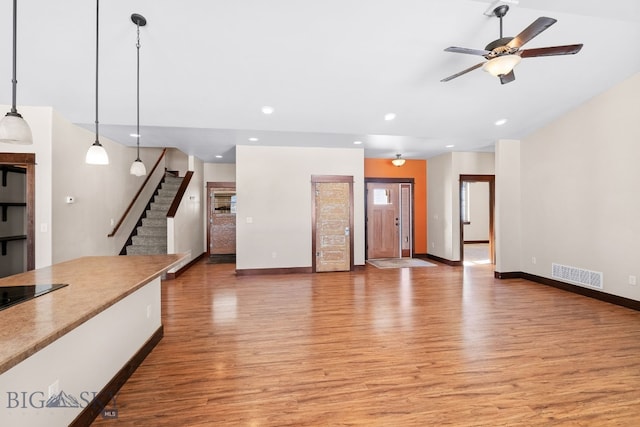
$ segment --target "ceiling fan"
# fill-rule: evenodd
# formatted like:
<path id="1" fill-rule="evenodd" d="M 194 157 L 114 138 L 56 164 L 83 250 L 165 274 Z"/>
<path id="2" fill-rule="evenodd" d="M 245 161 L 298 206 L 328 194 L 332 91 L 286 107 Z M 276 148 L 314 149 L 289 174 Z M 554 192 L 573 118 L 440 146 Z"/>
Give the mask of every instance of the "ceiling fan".
<path id="1" fill-rule="evenodd" d="M 513 69 L 523 58 L 546 56 L 552 56 L 576 54 L 580 51 L 583 45 L 578 44 L 528 49 L 521 49 L 525 44 L 555 23 L 557 19 L 546 17 L 540 17 L 521 32 L 516 37 L 503 37 L 503 29 L 502 20 L 509 9 L 509 5 L 500 5 L 494 9 L 493 16 L 500 18 L 500 38 L 489 43 L 484 50 L 458 47 L 448 47 L 444 51 L 482 56 L 488 61 L 482 62 L 441 80 L 441 82 L 446 82 L 481 67 L 486 71 L 499 78 L 501 83 L 505 84 L 515 80 Z"/>

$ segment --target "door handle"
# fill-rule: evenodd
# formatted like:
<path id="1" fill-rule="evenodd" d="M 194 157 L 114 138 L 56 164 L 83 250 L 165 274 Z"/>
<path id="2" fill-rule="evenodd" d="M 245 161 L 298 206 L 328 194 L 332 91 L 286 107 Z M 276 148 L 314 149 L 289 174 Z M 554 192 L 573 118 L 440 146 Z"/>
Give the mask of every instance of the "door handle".
<path id="1" fill-rule="evenodd" d="M 345 227 L 345 233 L 344 231 L 345 236 L 348 236 L 350 234 L 350 230 L 349 227 Z"/>

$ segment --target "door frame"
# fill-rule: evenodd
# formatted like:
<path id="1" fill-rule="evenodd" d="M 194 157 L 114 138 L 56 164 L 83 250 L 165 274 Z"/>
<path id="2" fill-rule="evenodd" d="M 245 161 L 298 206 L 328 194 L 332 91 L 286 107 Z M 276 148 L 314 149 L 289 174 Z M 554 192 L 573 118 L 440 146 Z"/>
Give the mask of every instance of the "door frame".
<path id="1" fill-rule="evenodd" d="M 26 168 L 26 202 L 27 242 L 27 259 L 26 261 L 27 271 L 35 270 L 35 168 L 36 164 L 35 157 L 35 153 L 0 153 L 0 165 L 9 166 L 15 165 Z"/>
<path id="2" fill-rule="evenodd" d="M 495 264 L 495 234 L 494 220 L 495 202 L 495 175 L 470 175 L 460 174 L 459 179 L 459 196 L 458 201 L 460 237 L 460 260 L 462 264 L 464 261 L 464 226 L 462 212 L 462 187 L 464 182 L 489 182 L 489 253 L 491 264 Z"/>
<path id="3" fill-rule="evenodd" d="M 210 256 L 211 254 L 211 225 L 213 218 L 211 214 L 211 203 L 212 205 L 211 191 L 217 189 L 236 189 L 236 182 L 206 182 L 207 196 L 207 255 Z M 236 219 L 237 222 L 237 216 Z"/>
<path id="4" fill-rule="evenodd" d="M 349 243 L 350 247 L 349 251 L 350 263 L 349 271 L 354 271 L 354 197 L 353 184 L 354 180 L 353 176 L 339 175 L 311 175 L 311 199 L 312 243 L 312 272 L 316 274 L 316 251 L 317 243 L 316 235 L 317 231 L 316 220 L 316 202 L 315 183 L 349 183 Z"/>
<path id="5" fill-rule="evenodd" d="M 410 258 L 413 258 L 415 247 L 415 199 L 414 195 L 415 189 L 415 178 L 391 178 L 369 177 L 364 179 L 365 207 L 365 260 L 368 259 L 368 190 L 367 188 L 369 183 L 376 183 L 387 184 L 391 183 L 404 184 L 411 184 L 410 198 L 411 200 L 411 222 L 410 226 L 411 234 L 411 243 Z M 402 251 L 400 247 L 400 252 Z"/>

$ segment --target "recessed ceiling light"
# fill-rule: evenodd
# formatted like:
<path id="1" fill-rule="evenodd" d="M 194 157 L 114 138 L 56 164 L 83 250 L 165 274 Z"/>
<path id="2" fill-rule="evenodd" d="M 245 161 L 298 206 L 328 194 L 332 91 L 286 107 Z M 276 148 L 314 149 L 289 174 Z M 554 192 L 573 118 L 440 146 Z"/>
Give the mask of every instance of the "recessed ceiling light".
<path id="1" fill-rule="evenodd" d="M 396 118 L 396 114 L 394 113 L 388 113 L 384 115 L 384 120 L 389 121 L 394 120 Z"/>
<path id="2" fill-rule="evenodd" d="M 262 112 L 267 115 L 269 115 L 273 113 L 274 112 L 274 108 L 270 106 L 263 106 L 262 108 Z"/>
<path id="3" fill-rule="evenodd" d="M 252 142 L 256 142 L 259 141 L 259 138 L 254 137 L 251 137 L 247 139 Z"/>
<path id="4" fill-rule="evenodd" d="M 223 156 L 221 155 L 216 155 L 215 157 L 219 159 L 223 158 Z"/>
<path id="5" fill-rule="evenodd" d="M 137 137 L 141 135 L 135 133 L 131 133 L 130 136 L 133 137 Z"/>
<path id="6" fill-rule="evenodd" d="M 358 140 L 356 141 L 355 141 L 352 143 L 356 145 L 360 145 L 364 142 Z"/>
<path id="7" fill-rule="evenodd" d="M 451 144 L 450 145 L 446 145 L 445 148 L 452 148 L 456 146 L 452 144 Z"/>
<path id="8" fill-rule="evenodd" d="M 502 119 L 500 119 L 495 122 L 496 127 L 497 126 L 501 126 L 505 124 L 508 120 L 504 118 Z"/>

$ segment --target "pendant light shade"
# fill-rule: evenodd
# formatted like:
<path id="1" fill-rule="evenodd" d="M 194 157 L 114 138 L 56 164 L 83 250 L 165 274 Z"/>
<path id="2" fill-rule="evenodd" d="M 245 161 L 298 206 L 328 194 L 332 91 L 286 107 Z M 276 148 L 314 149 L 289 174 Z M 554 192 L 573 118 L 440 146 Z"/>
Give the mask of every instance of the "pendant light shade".
<path id="1" fill-rule="evenodd" d="M 27 145 L 33 143 L 32 134 L 28 124 L 17 111 L 16 104 L 16 97 L 17 79 L 16 75 L 17 51 L 17 0 L 13 0 L 13 56 L 12 99 L 12 105 L 11 109 L 0 122 L 0 142 Z"/>
<path id="2" fill-rule="evenodd" d="M 394 166 L 399 167 L 404 165 L 406 160 L 401 158 L 401 154 L 396 154 L 396 158 L 391 161 Z"/>
<path id="3" fill-rule="evenodd" d="M 4 118 L 0 122 L 0 142 L 15 144 L 29 145 L 33 143 L 31 130 L 29 126 L 19 113 L 8 112 Z"/>
<path id="4" fill-rule="evenodd" d="M 137 176 L 142 176 L 146 175 L 146 168 L 143 162 L 138 158 L 132 164 L 130 168 L 130 174 Z"/>
<path id="5" fill-rule="evenodd" d="M 102 165 L 109 165 L 109 160 L 108 155 L 106 151 L 102 145 L 97 141 L 91 146 L 87 152 L 85 160 L 87 164 Z"/>
<path id="6" fill-rule="evenodd" d="M 95 141 L 88 151 L 85 158 L 85 162 L 89 164 L 100 165 L 109 165 L 109 160 L 108 155 L 106 151 L 99 141 L 98 101 L 98 76 L 99 42 L 99 0 L 96 0 L 96 38 L 95 81 Z"/>
<path id="7" fill-rule="evenodd" d="M 522 59 L 520 55 L 510 54 L 496 57 L 490 60 L 483 65 L 483 70 L 487 72 L 496 77 L 510 73 L 514 68 L 514 67 L 518 65 Z"/>
<path id="8" fill-rule="evenodd" d="M 141 15 L 135 13 L 131 15 L 132 22 L 137 26 L 137 41 L 136 45 L 137 53 L 137 64 L 136 85 L 137 95 L 136 93 L 137 124 L 136 138 L 137 140 L 136 147 L 137 145 L 137 158 L 132 164 L 130 170 L 130 174 L 137 176 L 141 176 L 146 175 L 146 168 L 140 158 L 140 26 L 146 26 L 146 19 Z"/>

